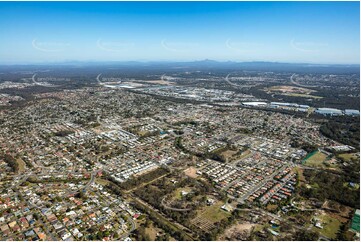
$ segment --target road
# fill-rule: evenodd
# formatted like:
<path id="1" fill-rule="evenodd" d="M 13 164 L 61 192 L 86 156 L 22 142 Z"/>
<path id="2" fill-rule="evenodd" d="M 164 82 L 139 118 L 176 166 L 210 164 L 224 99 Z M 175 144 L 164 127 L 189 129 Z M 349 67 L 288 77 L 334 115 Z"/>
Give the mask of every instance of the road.
<path id="1" fill-rule="evenodd" d="M 221 189 L 223 190 L 227 190 L 232 186 L 237 183 L 241 180 L 246 176 L 252 173 L 254 173 L 250 170 L 248 171 L 242 175 L 237 179 L 232 182 L 231 181 L 228 185 Z M 263 161 L 265 160 L 261 161 L 258 164 L 257 162 L 257 166 L 262 164 L 266 161 Z M 231 165 L 234 169 L 234 164 L 236 163 L 232 163 L 232 165 Z M 243 159 L 239 160 L 240 161 Z"/>
<path id="2" fill-rule="evenodd" d="M 39 86 L 50 87 L 54 88 L 55 87 L 61 87 L 62 85 L 45 84 L 37 82 L 35 79 L 35 78 L 37 74 L 34 74 L 32 77 L 32 79 L 33 83 Z"/>
<path id="3" fill-rule="evenodd" d="M 195 240 L 185 231 L 189 230 L 189 229 L 182 225 L 172 219 L 168 219 L 164 216 L 161 214 L 159 210 L 155 208 L 151 205 L 137 197 L 133 196 L 132 199 L 135 200 L 145 206 L 151 211 L 152 211 L 156 212 L 158 217 L 160 217 L 163 221 L 170 222 L 173 226 L 177 228 L 177 230 L 184 231 L 189 239 L 191 241 Z"/>
<path id="4" fill-rule="evenodd" d="M 170 207 L 164 203 L 165 196 L 161 201 L 161 205 L 165 208 L 169 210 L 175 211 L 182 212 L 190 211 L 192 209 L 190 208 L 185 208 L 183 209 Z"/>
<path id="5" fill-rule="evenodd" d="M 295 81 L 293 78 L 296 74 L 295 72 L 290 78 L 291 83 L 298 86 L 308 88 L 314 88 L 318 86 L 314 86 L 301 84 Z"/>
<path id="6" fill-rule="evenodd" d="M 131 225 L 131 229 L 125 234 L 121 236 L 121 239 L 125 239 L 126 238 L 130 236 L 128 235 L 132 234 L 130 233 L 136 229 L 136 225 L 133 219 L 127 214 L 123 213 L 127 218 L 127 220 Z"/>
<path id="7" fill-rule="evenodd" d="M 112 85 L 106 84 L 100 81 L 100 77 L 102 74 L 101 72 L 96 78 L 97 81 L 99 85 L 106 87 L 116 89 L 120 87 L 116 86 L 117 85 L 121 83 L 121 81 L 117 82 L 116 85 Z"/>
<path id="8" fill-rule="evenodd" d="M 274 179 L 273 178 L 279 171 L 288 167 L 288 165 L 285 165 L 278 169 L 268 176 L 268 178 L 264 180 L 257 185 L 255 186 L 244 195 L 242 197 L 238 198 L 238 202 L 243 203 L 245 199 L 249 197 L 250 195 L 263 186 L 269 181 Z M 246 176 L 252 173 L 252 171 L 248 171 L 237 179 L 230 183 L 221 190 L 227 190 L 232 186 L 241 180 Z M 262 164 L 266 161 L 262 161 L 257 164 L 258 165 Z"/>
<path id="9" fill-rule="evenodd" d="M 224 80 L 230 85 L 236 87 L 241 88 L 239 89 L 246 88 L 250 88 L 255 86 L 257 85 L 239 85 L 235 84 L 230 81 L 229 80 L 229 76 L 233 73 L 229 73 L 225 78 Z"/>
<path id="10" fill-rule="evenodd" d="M 12 189 L 17 187 L 27 180 L 33 173 L 31 172 L 29 173 L 25 173 L 25 174 L 14 177 L 14 179 L 15 181 L 15 178 L 19 178 L 18 182 L 14 182 L 16 183 L 14 184 L 10 187 Z"/>

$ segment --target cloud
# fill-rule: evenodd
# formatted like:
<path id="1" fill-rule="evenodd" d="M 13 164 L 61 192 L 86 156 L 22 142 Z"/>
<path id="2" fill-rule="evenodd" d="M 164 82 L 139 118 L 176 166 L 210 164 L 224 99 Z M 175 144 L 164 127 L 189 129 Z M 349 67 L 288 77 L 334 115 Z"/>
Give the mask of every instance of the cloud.
<path id="1" fill-rule="evenodd" d="M 301 52 L 305 52 L 312 53 L 319 52 L 322 47 L 328 46 L 328 44 L 326 43 L 307 42 L 296 42 L 295 39 L 291 39 L 290 44 L 291 47 L 296 50 Z"/>
<path id="2" fill-rule="evenodd" d="M 33 39 L 32 43 L 32 47 L 37 50 L 44 52 L 60 52 L 65 50 L 66 48 L 67 47 L 71 45 L 69 43 L 57 42 L 38 42 L 37 39 Z"/>

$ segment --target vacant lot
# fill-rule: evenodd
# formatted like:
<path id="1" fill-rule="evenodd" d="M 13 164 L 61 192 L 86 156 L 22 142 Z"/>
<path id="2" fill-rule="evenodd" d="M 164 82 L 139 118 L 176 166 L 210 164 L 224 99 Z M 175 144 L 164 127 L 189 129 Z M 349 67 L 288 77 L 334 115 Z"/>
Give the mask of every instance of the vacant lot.
<path id="1" fill-rule="evenodd" d="M 252 230 L 252 228 L 256 226 L 256 224 L 246 223 L 239 223 L 241 224 L 236 224 L 225 230 L 225 232 L 217 239 L 220 240 L 234 240 L 232 241 L 241 240 L 239 239 L 245 240 L 249 237 Z"/>
<path id="2" fill-rule="evenodd" d="M 307 94 L 293 93 L 283 93 L 285 94 L 281 94 L 287 96 L 301 97 L 308 98 L 317 99 L 321 99 L 324 97 L 312 95 Z"/>
<path id="3" fill-rule="evenodd" d="M 335 218 L 334 218 L 330 216 L 326 213 L 325 213 L 321 215 L 316 218 L 319 218 L 321 223 L 323 227 L 323 229 L 321 229 L 314 227 L 314 230 L 320 232 L 320 234 L 328 238 L 332 239 L 336 239 L 337 235 L 337 233 L 341 225 L 341 222 Z"/>
<path id="4" fill-rule="evenodd" d="M 19 172 L 24 172 L 25 170 L 25 166 L 26 166 L 25 162 L 21 159 L 20 158 L 15 161 L 19 164 Z"/>
<path id="5" fill-rule="evenodd" d="M 313 92 L 315 92 L 315 90 L 310 89 L 306 88 L 291 86 L 274 86 L 264 90 L 274 92 L 292 93 L 305 94 L 309 94 Z"/>
<path id="6" fill-rule="evenodd" d="M 108 181 L 103 179 L 97 178 L 95 180 L 96 184 L 97 183 L 104 186 L 108 185 L 110 183 Z"/>
<path id="7" fill-rule="evenodd" d="M 142 81 L 144 82 L 154 84 L 168 85 L 172 85 L 176 83 L 164 80 L 150 80 L 148 81 Z"/>
<path id="8" fill-rule="evenodd" d="M 153 241 L 157 238 L 157 234 L 161 232 L 162 230 L 158 228 L 154 227 L 153 223 L 151 223 L 149 227 L 145 228 L 145 230 L 146 234 L 150 237 L 148 238 Z"/>
<path id="9" fill-rule="evenodd" d="M 192 220 L 192 223 L 200 228 L 205 231 L 208 231 L 215 227 L 215 223 L 220 221 L 230 216 L 230 213 L 227 212 L 221 209 L 222 204 L 224 203 L 220 201 L 210 206 L 203 207 L 202 209 L 197 212 L 197 216 L 196 218 Z"/>
<path id="10" fill-rule="evenodd" d="M 225 156 L 223 157 L 227 160 L 231 160 L 236 153 L 237 155 L 238 151 L 236 150 L 227 150 L 223 152 L 220 154 L 223 156 Z"/>
<path id="11" fill-rule="evenodd" d="M 359 159 L 358 157 L 358 153 L 344 153 L 346 154 L 341 154 L 337 155 L 338 157 L 346 161 L 350 161 L 354 159 Z"/>
<path id="12" fill-rule="evenodd" d="M 185 175 L 186 175 L 192 178 L 196 178 L 199 176 L 196 174 L 197 170 L 193 167 L 190 167 L 185 170 L 184 171 Z"/>

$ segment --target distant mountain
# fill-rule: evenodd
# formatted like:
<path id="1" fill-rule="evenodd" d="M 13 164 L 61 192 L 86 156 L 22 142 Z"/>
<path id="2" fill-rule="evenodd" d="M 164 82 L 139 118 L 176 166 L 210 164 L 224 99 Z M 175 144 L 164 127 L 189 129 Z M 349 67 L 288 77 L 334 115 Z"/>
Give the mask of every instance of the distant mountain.
<path id="1" fill-rule="evenodd" d="M 284 72 L 307 73 L 322 73 L 329 74 L 327 73 L 339 74 L 343 73 L 348 74 L 352 73 L 356 74 L 360 74 L 360 64 L 354 64 L 347 65 L 337 64 L 320 64 L 298 63 L 265 62 L 261 61 L 248 62 L 220 61 L 205 59 L 207 60 L 177 62 L 165 61 L 150 61 L 146 62 L 136 61 L 71 61 L 52 63 L 43 63 L 27 65 L 0 65 L 0 70 L 17 68 L 22 69 L 35 68 L 39 69 L 52 67 L 56 69 L 65 67 L 74 68 L 85 68 L 89 67 L 110 68 L 117 68 L 121 69 L 126 68 L 136 69 L 138 68 L 144 71 L 149 69 L 153 70 L 160 69 L 190 71 L 214 71 L 218 70 L 227 71 L 241 71 L 245 70 L 250 71 L 265 71 Z"/>

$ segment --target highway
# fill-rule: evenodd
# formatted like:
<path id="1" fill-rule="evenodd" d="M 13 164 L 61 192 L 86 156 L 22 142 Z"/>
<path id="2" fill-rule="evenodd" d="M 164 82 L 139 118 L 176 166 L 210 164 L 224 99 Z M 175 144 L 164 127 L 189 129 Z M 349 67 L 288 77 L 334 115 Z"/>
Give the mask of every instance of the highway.
<path id="1" fill-rule="evenodd" d="M 291 83 L 298 86 L 308 88 L 314 88 L 318 86 L 314 86 L 301 84 L 295 81 L 293 78 L 296 74 L 295 72 L 290 78 Z"/>
<path id="2" fill-rule="evenodd" d="M 101 72 L 96 78 L 97 81 L 100 86 L 101 84 L 101 86 L 110 88 L 115 89 L 120 88 L 117 86 L 115 86 L 121 83 L 121 81 L 117 82 L 116 85 L 112 85 L 106 84 L 101 81 L 100 82 L 100 77 L 102 74 Z"/>
<path id="3" fill-rule="evenodd" d="M 230 81 L 229 80 L 229 76 L 233 73 L 229 73 L 225 78 L 224 80 L 230 85 L 236 87 L 241 88 L 239 89 L 246 88 L 250 88 L 255 86 L 257 85 L 241 85 L 235 84 Z M 254 80 L 249 80 L 252 81 Z"/>
<path id="4" fill-rule="evenodd" d="M 32 77 L 32 79 L 33 83 L 39 86 L 49 87 L 51 88 L 60 87 L 64 85 L 58 85 L 46 84 L 40 83 L 35 80 L 35 78 L 37 74 L 34 74 Z"/>

